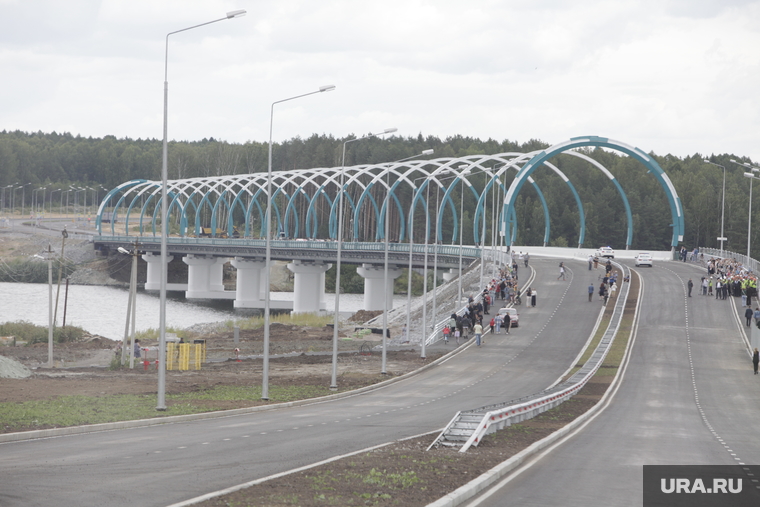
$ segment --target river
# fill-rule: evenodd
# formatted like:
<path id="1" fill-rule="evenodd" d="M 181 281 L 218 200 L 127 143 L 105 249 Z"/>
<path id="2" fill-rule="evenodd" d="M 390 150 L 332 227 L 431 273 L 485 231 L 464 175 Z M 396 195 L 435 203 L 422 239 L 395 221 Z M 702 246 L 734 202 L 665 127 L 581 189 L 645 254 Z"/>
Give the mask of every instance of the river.
<path id="1" fill-rule="evenodd" d="M 66 324 L 80 327 L 91 333 L 115 340 L 120 340 L 124 334 L 126 320 L 128 289 L 100 286 L 69 285 L 66 312 Z M 256 314 L 256 309 L 234 309 L 232 300 L 186 300 L 183 293 L 169 292 L 167 296 L 166 324 L 168 328 L 186 328 L 196 324 L 244 319 Z M 0 323 L 22 321 L 48 326 L 48 284 L 0 283 Z M 138 292 L 136 325 L 137 331 L 159 328 L 159 292 Z M 363 294 L 344 294 L 341 298 L 341 315 L 358 311 L 363 305 Z M 293 292 L 276 292 L 271 294 L 274 300 L 293 300 Z M 61 286 L 61 290 L 57 322 L 61 325 L 63 318 L 63 306 L 65 287 Z M 327 309 L 334 308 L 334 294 L 326 294 Z M 406 297 L 398 294 L 394 299 L 394 306 L 406 303 Z M 53 299 L 55 304 L 56 290 L 53 286 Z"/>

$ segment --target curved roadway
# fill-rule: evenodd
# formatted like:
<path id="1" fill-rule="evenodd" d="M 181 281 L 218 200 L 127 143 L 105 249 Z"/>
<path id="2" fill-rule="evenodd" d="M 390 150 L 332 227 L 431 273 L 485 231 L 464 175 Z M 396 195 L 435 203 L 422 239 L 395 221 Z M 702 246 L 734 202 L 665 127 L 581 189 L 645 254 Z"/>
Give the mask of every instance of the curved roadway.
<path id="1" fill-rule="evenodd" d="M 540 457 L 467 505 L 484 506 L 642 506 L 643 465 L 728 465 L 760 463 L 760 440 L 757 435 L 760 400 L 760 377 L 752 375 L 752 366 L 734 310 L 735 299 L 719 300 L 698 294 L 697 286 L 704 270 L 692 265 L 676 262 L 662 262 L 651 268 L 639 268 L 644 284 L 638 331 L 623 383 L 607 409 L 580 431 L 545 456 Z M 686 284 L 690 277 L 696 282 L 692 298 L 686 297 Z M 753 487 L 759 483 L 749 476 L 745 483 Z"/>
<path id="2" fill-rule="evenodd" d="M 166 505 L 377 444 L 442 428 L 459 409 L 473 408 L 539 391 L 554 382 L 565 370 L 589 337 L 601 307 L 598 302 L 588 303 L 586 290 L 590 277 L 583 262 L 571 266 L 567 281 L 557 281 L 557 261 L 535 259 L 538 302 L 537 308 L 520 307 L 520 327 L 510 335 L 486 336 L 483 348 L 472 346 L 441 364 L 415 376 L 365 394 L 298 407 L 184 423 L 0 444 L 0 506 L 52 505 L 63 506 L 100 505 Z"/>

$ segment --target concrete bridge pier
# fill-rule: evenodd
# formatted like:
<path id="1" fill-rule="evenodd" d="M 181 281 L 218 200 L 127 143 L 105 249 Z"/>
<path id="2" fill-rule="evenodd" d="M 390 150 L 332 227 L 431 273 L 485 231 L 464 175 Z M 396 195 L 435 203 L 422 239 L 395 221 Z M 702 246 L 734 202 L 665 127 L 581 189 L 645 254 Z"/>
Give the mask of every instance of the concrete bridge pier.
<path id="1" fill-rule="evenodd" d="M 365 264 L 357 268 L 357 273 L 365 279 L 364 286 L 364 310 L 371 311 L 384 310 L 385 300 L 389 309 L 393 307 L 392 301 L 393 293 L 392 287 L 394 282 L 402 273 L 402 269 L 396 266 L 389 266 L 388 273 L 388 282 L 389 290 L 385 294 L 384 271 L 384 265 Z"/>
<path id="2" fill-rule="evenodd" d="M 326 310 L 325 293 L 325 272 L 333 266 L 329 264 L 318 262 L 308 262 L 296 260 L 287 265 L 288 269 L 294 273 L 294 292 L 293 313 L 316 313 L 322 310 Z"/>
<path id="3" fill-rule="evenodd" d="M 444 282 L 448 282 L 454 279 L 458 276 L 459 272 L 459 268 L 452 268 L 443 272 L 442 277 L 444 281 Z"/>
<path id="4" fill-rule="evenodd" d="M 262 285 L 262 272 L 266 267 L 266 263 L 264 259 L 243 258 L 237 257 L 231 261 L 232 266 L 237 270 L 236 296 L 234 304 L 234 308 L 264 308 L 266 293 Z"/>
<path id="5" fill-rule="evenodd" d="M 182 259 L 184 263 L 188 265 L 188 286 L 185 295 L 187 299 L 235 299 L 235 291 L 225 291 L 223 284 L 223 266 L 227 259 L 218 257 L 189 254 Z"/>
<path id="6" fill-rule="evenodd" d="M 144 286 L 145 290 L 160 290 L 161 276 L 161 256 L 158 254 L 147 253 L 140 256 L 147 264 L 147 278 Z M 187 290 L 187 284 L 171 283 L 167 283 L 167 290 L 178 291 L 183 291 Z M 167 263 L 171 262 L 174 257 L 172 256 L 167 256 Z"/>

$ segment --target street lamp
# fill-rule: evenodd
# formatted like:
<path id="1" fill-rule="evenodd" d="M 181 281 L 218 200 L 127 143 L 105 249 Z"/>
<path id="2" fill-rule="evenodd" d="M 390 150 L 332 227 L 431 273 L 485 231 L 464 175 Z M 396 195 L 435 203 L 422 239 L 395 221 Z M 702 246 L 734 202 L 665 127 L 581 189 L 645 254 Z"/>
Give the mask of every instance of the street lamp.
<path id="1" fill-rule="evenodd" d="M 53 368 L 53 333 L 54 329 L 53 320 L 53 309 L 52 286 L 52 263 L 54 256 L 51 245 L 49 244 L 48 249 L 45 253 L 44 257 L 36 254 L 33 256 L 48 261 L 48 282 L 49 288 L 48 292 L 49 300 L 48 316 L 49 320 L 48 331 L 48 367 Z"/>
<path id="2" fill-rule="evenodd" d="M 724 225 L 725 203 L 725 192 L 726 172 L 726 168 L 719 164 L 710 161 L 706 159 L 702 159 L 705 163 L 720 167 L 723 169 L 723 191 L 722 202 L 721 225 L 721 234 L 718 240 L 720 241 L 721 257 L 724 257 L 724 242 L 726 239 L 724 235 Z"/>
<path id="3" fill-rule="evenodd" d="M 387 353 L 386 340 L 388 332 L 388 296 L 389 292 L 388 269 L 389 245 L 389 227 L 390 205 L 390 196 L 389 169 L 388 167 L 387 179 L 386 183 L 387 187 L 385 199 L 384 243 L 384 299 L 382 352 L 381 373 L 387 375 L 386 362 Z M 434 153 L 434 149 L 427 149 L 418 154 L 390 163 L 394 164 L 410 160 L 422 156 L 430 155 Z M 407 336 L 409 332 L 409 327 L 407 323 Z M 408 275 L 411 280 L 411 270 Z M 406 319 L 409 320 L 409 311 Z M 391 290 L 391 299 L 392 297 L 392 288 Z"/>
<path id="4" fill-rule="evenodd" d="M 166 327 L 166 298 L 168 267 L 167 262 L 168 257 L 167 253 L 168 219 L 167 189 L 168 173 L 168 59 L 169 36 L 175 34 L 221 21 L 246 15 L 246 10 L 234 10 L 226 13 L 225 17 L 171 32 L 166 35 L 165 50 L 165 71 L 163 105 L 163 123 L 161 205 L 161 230 L 160 259 L 161 265 L 160 298 L 159 347 L 159 366 L 158 377 L 157 410 L 166 411 L 165 396 L 165 387 L 166 339 L 165 335 Z"/>
<path id="5" fill-rule="evenodd" d="M 273 114 L 275 105 L 284 102 L 315 94 L 335 90 L 335 85 L 326 85 L 320 87 L 318 90 L 284 99 L 272 103 L 270 113 L 270 134 L 268 150 L 267 200 L 266 225 L 266 248 L 264 278 L 263 282 L 265 289 L 264 326 L 263 361 L 262 378 L 262 400 L 268 400 L 269 354 L 270 326 L 270 313 L 271 305 L 270 282 L 271 246 L 271 213 L 273 204 L 272 197 L 272 148 Z"/>
<path id="6" fill-rule="evenodd" d="M 333 390 L 337 389 L 337 356 L 339 324 L 339 307 L 340 285 L 343 218 L 343 205 L 345 162 L 346 147 L 348 143 L 357 141 L 377 136 L 396 132 L 398 128 L 389 128 L 379 133 L 372 133 L 362 137 L 348 140 L 343 143 L 341 173 L 340 171 L 339 190 L 337 241 L 336 264 L 335 293 L 334 320 L 332 366 L 331 384 L 329 388 Z"/>
<path id="7" fill-rule="evenodd" d="M 52 211 L 53 197 L 53 193 L 57 191 L 63 191 L 63 189 L 54 189 L 56 190 L 51 189 L 50 206 L 50 214 L 52 218 Z M 59 212 L 60 214 L 60 210 L 59 208 Z"/>
<path id="8" fill-rule="evenodd" d="M 133 251 L 131 252 L 122 247 L 118 247 L 118 251 L 123 254 L 132 256 L 132 261 L 130 279 L 130 288 L 127 309 L 127 314 L 124 337 L 122 343 L 121 364 L 123 365 L 125 361 L 125 355 L 128 337 L 130 336 L 130 319 L 131 321 L 131 337 L 129 357 L 130 357 L 130 369 L 134 369 L 134 352 L 135 336 L 136 304 L 137 276 L 137 259 L 139 254 L 138 247 L 138 243 L 136 238 Z"/>
<path id="9" fill-rule="evenodd" d="M 9 189 L 13 187 L 15 185 L 12 184 L 2 187 L 2 194 L 0 198 L 0 212 L 5 212 L 3 211 L 7 208 L 7 204 L 5 198 L 5 189 Z"/>
<path id="10" fill-rule="evenodd" d="M 753 173 L 760 171 L 760 168 L 753 167 L 751 164 L 745 163 L 740 163 L 732 159 L 731 162 L 746 168 L 750 169 L 750 172 L 743 172 L 744 177 L 750 178 L 750 185 L 748 213 L 748 228 L 747 251 L 747 259 L 751 258 L 750 252 L 751 242 L 751 226 L 752 194 L 753 179 L 760 179 Z"/>

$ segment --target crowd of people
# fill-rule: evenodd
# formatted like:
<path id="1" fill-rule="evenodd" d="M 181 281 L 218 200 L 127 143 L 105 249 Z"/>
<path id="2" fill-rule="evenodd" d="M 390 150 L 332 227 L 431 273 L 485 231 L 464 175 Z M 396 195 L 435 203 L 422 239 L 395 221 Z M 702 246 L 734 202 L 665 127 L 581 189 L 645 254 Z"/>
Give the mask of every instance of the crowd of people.
<path id="1" fill-rule="evenodd" d="M 705 262 L 706 274 L 699 279 L 699 295 L 706 296 L 713 296 L 717 299 L 724 300 L 730 297 L 741 297 L 741 306 L 747 308 L 745 315 L 748 319 L 748 324 L 756 312 L 752 312 L 753 300 L 757 299 L 757 276 L 735 259 L 725 258 L 710 258 Z M 695 283 L 690 279 L 688 283 L 688 294 L 690 298 Z M 757 313 L 760 318 L 760 308 Z"/>
<path id="2" fill-rule="evenodd" d="M 508 335 L 511 328 L 511 319 L 508 313 L 499 313 L 498 311 L 491 315 L 490 309 L 495 305 L 522 304 L 518 282 L 518 271 L 521 263 L 526 269 L 529 265 L 530 257 L 528 253 L 512 252 L 510 261 L 500 269 L 498 275 L 489 282 L 484 290 L 481 298 L 476 302 L 474 297 L 470 296 L 468 304 L 462 316 L 452 313 L 442 332 L 445 344 L 452 338 L 458 345 L 461 339 L 467 340 L 471 331 L 479 347 L 483 342 L 482 337 L 484 326 L 488 326 L 491 333 L 500 335 L 503 330 Z M 529 287 L 525 292 L 528 298 L 528 305 L 535 305 L 536 291 Z"/>

